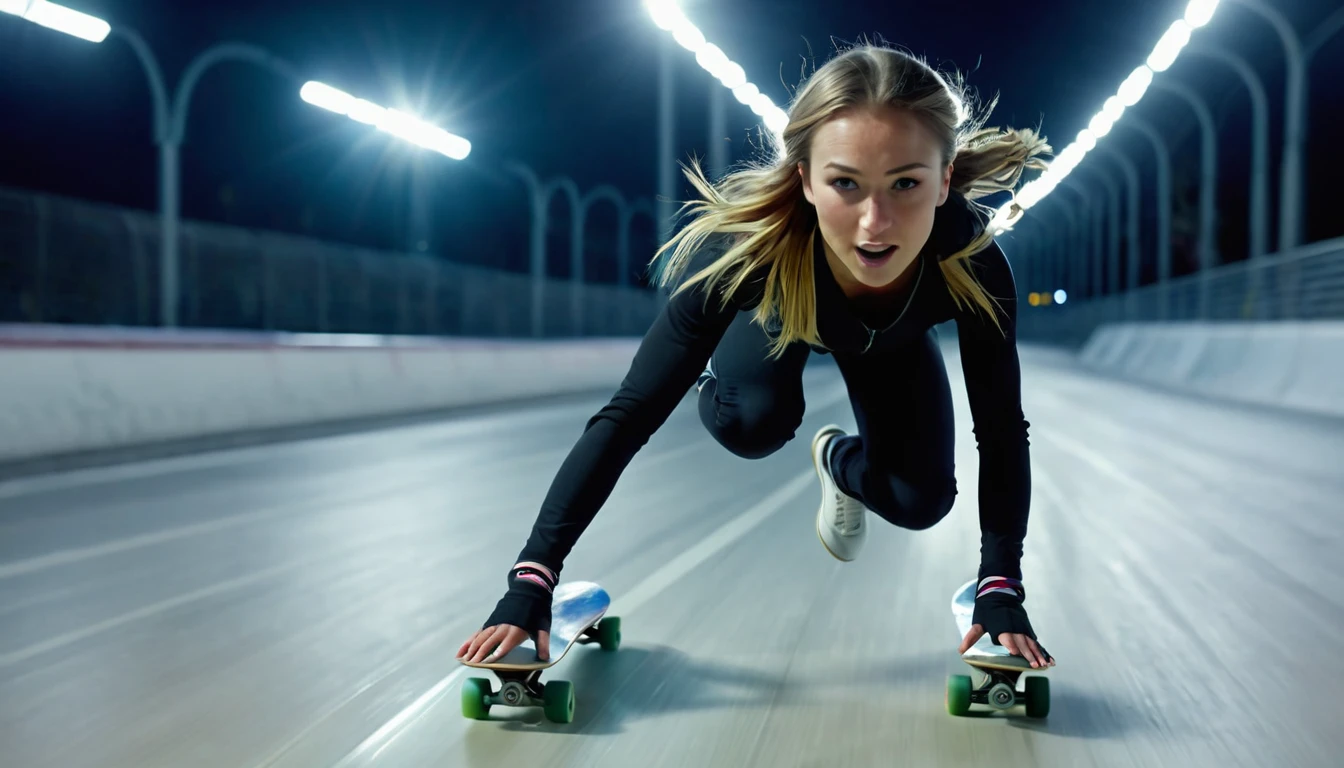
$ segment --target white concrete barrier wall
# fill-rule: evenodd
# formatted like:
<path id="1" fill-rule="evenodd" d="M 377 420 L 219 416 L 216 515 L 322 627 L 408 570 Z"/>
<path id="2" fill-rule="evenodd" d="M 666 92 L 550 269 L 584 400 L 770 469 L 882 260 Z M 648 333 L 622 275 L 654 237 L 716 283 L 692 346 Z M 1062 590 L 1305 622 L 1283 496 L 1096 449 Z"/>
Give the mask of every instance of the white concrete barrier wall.
<path id="1" fill-rule="evenodd" d="M 1344 321 L 1315 321 L 1309 322 L 1225 323 L 1128 323 L 1099 326 L 1079 353 L 1079 359 L 1093 370 L 1212 397 L 1334 416 L 1344 416 Z"/>
<path id="2" fill-rule="evenodd" d="M 522 397 L 618 388 L 638 347 L 639 339 L 598 339 L 543 341 L 431 339 L 408 337 L 267 334 L 23 326 L 0 326 L 0 462 L 269 428 L 504 401 Z"/>

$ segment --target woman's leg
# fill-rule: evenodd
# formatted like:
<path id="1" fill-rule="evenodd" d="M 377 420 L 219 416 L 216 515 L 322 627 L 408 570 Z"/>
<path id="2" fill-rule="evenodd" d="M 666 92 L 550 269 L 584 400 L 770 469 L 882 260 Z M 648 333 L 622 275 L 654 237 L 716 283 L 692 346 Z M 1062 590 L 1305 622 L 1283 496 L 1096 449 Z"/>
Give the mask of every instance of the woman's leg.
<path id="1" fill-rule="evenodd" d="M 893 356 L 865 356 L 837 361 L 847 385 L 858 427 L 858 434 L 835 439 L 829 465 L 839 489 L 894 525 L 915 530 L 927 529 L 943 519 L 952 507 L 956 492 L 954 469 L 954 420 L 948 377 L 935 331 L 931 330 Z"/>
<path id="2" fill-rule="evenodd" d="M 712 356 L 710 368 L 702 379 L 698 404 L 702 422 L 713 437 L 732 453 L 747 459 L 763 458 L 775 452 L 793 438 L 802 421 L 805 409 L 802 375 L 811 348 L 800 342 L 790 346 L 778 360 L 768 357 L 769 340 L 764 330 L 751 321 L 751 312 L 741 312 L 733 321 Z"/>

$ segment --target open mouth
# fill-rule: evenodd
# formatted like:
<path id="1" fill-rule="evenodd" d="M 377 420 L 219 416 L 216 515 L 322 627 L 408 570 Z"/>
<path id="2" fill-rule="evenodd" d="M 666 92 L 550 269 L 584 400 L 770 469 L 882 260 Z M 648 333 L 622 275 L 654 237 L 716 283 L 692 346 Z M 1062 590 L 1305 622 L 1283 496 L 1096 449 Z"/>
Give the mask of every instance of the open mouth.
<path id="1" fill-rule="evenodd" d="M 878 267 L 884 264 L 896 251 L 898 246 L 892 245 L 880 250 L 870 250 L 856 246 L 854 250 L 861 264 L 870 267 Z"/>

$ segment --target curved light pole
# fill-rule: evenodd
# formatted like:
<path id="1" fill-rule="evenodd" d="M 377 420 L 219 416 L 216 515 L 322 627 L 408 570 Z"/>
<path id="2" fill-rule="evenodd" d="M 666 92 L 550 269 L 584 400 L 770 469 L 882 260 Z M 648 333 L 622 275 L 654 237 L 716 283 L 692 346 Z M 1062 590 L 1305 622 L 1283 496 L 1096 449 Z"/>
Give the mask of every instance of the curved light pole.
<path id="1" fill-rule="evenodd" d="M 1218 260 L 1214 239 L 1216 192 L 1217 138 L 1214 118 L 1204 99 L 1191 89 L 1180 83 L 1161 81 L 1154 81 L 1152 88 L 1173 94 L 1186 101 L 1194 110 L 1201 129 L 1201 152 L 1199 236 L 1197 250 L 1200 274 L 1200 318 L 1206 318 L 1209 305 L 1212 271 Z"/>
<path id="2" fill-rule="evenodd" d="M 624 288 L 630 285 L 629 275 L 630 269 L 630 232 L 634 218 L 641 214 L 647 217 L 657 231 L 658 221 L 653 207 L 646 199 L 638 198 L 623 208 L 618 237 L 618 286 Z M 621 303 L 622 329 L 629 332 L 633 302 L 624 298 Z"/>
<path id="3" fill-rule="evenodd" d="M 1079 219 L 1073 208 L 1063 201 L 1060 196 L 1048 195 L 1041 202 L 1053 200 L 1056 205 L 1056 209 L 1062 213 L 1068 222 L 1063 234 L 1058 234 L 1060 230 L 1055 230 L 1052 239 L 1053 248 L 1055 252 L 1050 271 L 1051 279 L 1055 281 L 1055 289 L 1066 286 L 1072 275 L 1070 267 L 1069 251 L 1075 246 L 1079 223 Z"/>
<path id="4" fill-rule="evenodd" d="M 621 221 L 621 227 L 618 237 L 618 285 L 625 287 L 630 285 L 630 229 L 635 215 L 643 214 L 657 227 L 657 219 L 653 208 L 647 200 L 640 198 L 628 204 L 623 210 L 623 217 Z"/>
<path id="5" fill-rule="evenodd" d="M 1280 12 L 1261 0 L 1230 0 L 1264 17 L 1273 26 L 1284 48 L 1286 69 L 1286 93 L 1283 153 L 1281 171 L 1279 251 L 1284 252 L 1300 243 L 1302 235 L 1302 186 L 1301 175 L 1302 151 L 1305 135 L 1306 86 L 1306 53 L 1299 38 L 1286 18 Z"/>
<path id="6" fill-rule="evenodd" d="M 1076 207 L 1079 215 L 1073 215 L 1076 211 L 1061 200 L 1060 208 L 1067 211 L 1070 222 L 1070 233 L 1067 247 L 1073 252 L 1067 256 L 1070 265 L 1079 265 L 1076 270 L 1069 269 L 1065 287 L 1071 297 L 1084 295 L 1087 281 L 1087 274 L 1090 261 L 1088 229 L 1094 205 L 1094 201 L 1084 192 L 1072 186 L 1065 186 L 1062 182 L 1056 189 L 1066 189 L 1079 197 L 1080 205 Z"/>
<path id="7" fill-rule="evenodd" d="M 549 202 L 554 189 L 553 184 L 544 184 L 530 168 L 520 163 L 508 162 L 505 169 L 521 178 L 528 187 L 532 219 L 530 231 L 530 269 L 532 280 L 531 325 L 533 336 L 540 338 L 543 334 L 543 313 L 545 268 L 545 239 Z M 576 189 L 572 197 L 577 197 Z"/>
<path id="8" fill-rule="evenodd" d="M 179 274 L 180 265 L 179 250 L 180 192 L 180 147 L 184 141 L 191 97 L 200 78 L 211 66 L 228 60 L 254 64 L 268 68 L 284 77 L 298 79 L 297 71 L 285 61 L 256 46 L 242 43 L 227 42 L 213 46 L 197 55 L 191 62 L 179 83 L 172 102 L 155 108 L 168 116 L 167 131 L 156 138 L 160 147 L 160 165 L 161 225 L 160 248 L 161 317 L 164 326 L 173 327 L 178 324 Z M 152 57 L 141 61 L 153 62 Z"/>
<path id="9" fill-rule="evenodd" d="M 141 35 L 133 29 L 119 25 L 110 29 L 110 35 L 123 39 L 134 52 L 148 79 L 152 98 L 154 140 L 159 148 L 160 239 L 159 246 L 160 322 L 165 328 L 178 326 L 179 278 L 180 166 L 180 147 L 184 140 L 191 96 L 200 77 L 214 64 L 230 60 L 262 65 L 286 77 L 297 79 L 296 70 L 285 61 L 256 46 L 233 42 L 220 43 L 198 54 L 191 62 L 171 99 L 158 60 Z"/>
<path id="10" fill-rule="evenodd" d="M 1158 222 L 1157 245 L 1157 262 L 1158 282 L 1165 286 L 1171 278 L 1171 221 L 1172 199 L 1171 164 L 1170 153 L 1161 135 L 1152 125 L 1131 113 L 1126 120 L 1115 123 L 1117 127 L 1128 127 L 1142 134 L 1152 147 L 1156 156 L 1158 193 L 1157 200 L 1157 218 Z M 1164 298 L 1163 311 L 1165 317 L 1166 307 Z"/>
<path id="11" fill-rule="evenodd" d="M 1269 120 L 1267 96 L 1261 80 L 1246 60 L 1235 54 L 1218 48 L 1191 46 L 1190 53 L 1220 61 L 1234 70 L 1247 86 L 1252 106 L 1252 149 L 1250 186 L 1249 259 L 1257 259 L 1264 256 L 1268 250 L 1268 142 Z M 1344 23 L 1344 13 L 1340 13 L 1340 20 Z"/>
<path id="12" fill-rule="evenodd" d="M 1036 229 L 1021 231 L 1014 226 L 1012 230 L 1013 243 L 1021 245 L 1022 255 L 1018 257 L 1012 247 L 1004 249 L 1014 274 L 1020 304 L 1026 301 L 1028 294 L 1037 293 L 1038 283 L 1043 282 L 1042 269 L 1043 254 L 1049 232 L 1040 217 L 1023 217 L 1015 223 L 1020 224 L 1030 221 Z"/>
<path id="13" fill-rule="evenodd" d="M 585 223 L 590 207 L 601 199 L 611 203 L 617 210 L 619 222 L 626 223 L 630 218 L 626 211 L 627 205 L 624 195 L 613 186 L 605 184 L 592 189 L 580 199 L 572 224 L 571 251 L 571 282 L 570 289 L 572 329 L 575 335 L 581 335 L 583 327 L 582 292 L 584 277 L 584 260 L 583 256 Z M 626 260 L 628 254 L 618 254 L 618 264 Z"/>
<path id="14" fill-rule="evenodd" d="M 510 160 L 505 166 L 507 170 L 522 179 L 528 188 L 531 207 L 530 260 L 532 283 L 531 325 L 533 335 L 540 338 L 543 334 L 544 285 L 546 262 L 546 234 L 550 201 L 557 190 L 563 192 L 570 202 L 571 216 L 570 244 L 571 248 L 571 275 L 570 296 L 571 326 L 576 334 L 581 330 L 584 236 L 584 226 L 589 208 L 599 199 L 605 199 L 616 205 L 620 227 L 618 257 L 619 283 L 624 285 L 629 258 L 629 228 L 636 213 L 644 213 L 653 218 L 652 208 L 645 200 L 629 203 L 617 188 L 605 184 L 581 195 L 577 184 L 567 176 L 544 182 L 529 166 Z"/>
<path id="15" fill-rule="evenodd" d="M 1305 41 L 1300 39 L 1286 18 L 1263 0 L 1230 0 L 1259 14 L 1273 26 L 1283 45 L 1286 62 L 1286 97 L 1280 216 L 1279 250 L 1284 251 L 1301 243 L 1306 196 L 1300 167 L 1307 133 L 1307 73 L 1311 59 L 1323 44 L 1344 28 L 1344 8 L 1338 9 L 1315 28 Z"/>
<path id="16" fill-rule="evenodd" d="M 1056 264 L 1055 243 L 1058 236 L 1058 230 L 1050 225 L 1051 219 L 1047 216 L 1023 216 L 1012 228 L 1015 237 L 1021 235 L 1023 246 L 1028 255 L 1025 266 L 1026 276 L 1021 282 L 1029 285 L 1031 289 L 1027 293 L 1043 293 L 1038 289 L 1047 288 L 1054 289 Z M 1031 222 L 1036 228 L 1035 232 L 1025 232 L 1017 228 L 1025 222 Z"/>
<path id="17" fill-rule="evenodd" d="M 1104 258 L 1111 264 L 1118 264 L 1120 248 L 1120 194 L 1118 185 L 1110 174 L 1095 165 L 1087 166 L 1080 166 L 1075 171 L 1082 170 L 1093 173 L 1106 189 L 1108 197 L 1107 217 L 1109 221 L 1107 247 L 1103 249 L 1100 216 L 1103 210 L 1101 206 L 1097 205 L 1098 219 L 1095 235 L 1096 239 L 1092 268 L 1092 297 L 1097 298 L 1103 294 L 1103 275 L 1107 272 L 1102 262 Z M 1071 174 L 1060 183 L 1068 183 L 1072 177 Z M 1115 291 L 1117 287 L 1112 281 L 1111 292 Z M 1114 274 L 1113 267 L 1110 272 Z"/>
<path id="18" fill-rule="evenodd" d="M 1133 291 L 1138 288 L 1141 253 L 1139 214 L 1141 185 L 1139 172 L 1133 160 L 1113 146 L 1100 144 L 1096 148 L 1116 162 L 1125 178 L 1127 195 L 1126 202 L 1126 238 L 1128 242 L 1126 265 L 1126 280 L 1122 287 L 1118 258 L 1110 265 L 1110 282 L 1117 290 Z"/>
<path id="19" fill-rule="evenodd" d="M 1344 28 L 1344 7 L 1341 7 L 1314 28 L 1313 32 L 1305 38 L 1302 48 L 1302 53 L 1304 64 L 1304 72 L 1310 66 L 1310 62 L 1321 46 Z M 1305 138 L 1309 124 L 1303 124 L 1303 137 Z"/>
<path id="20" fill-rule="evenodd" d="M 1198 255 L 1201 269 L 1206 271 L 1215 266 L 1216 252 L 1214 236 L 1216 209 L 1217 159 L 1217 138 L 1214 118 L 1204 99 L 1191 89 L 1180 83 L 1156 81 L 1152 84 L 1153 89 L 1167 92 L 1177 96 L 1188 103 L 1195 113 L 1201 130 L 1201 177 L 1199 242 Z"/>

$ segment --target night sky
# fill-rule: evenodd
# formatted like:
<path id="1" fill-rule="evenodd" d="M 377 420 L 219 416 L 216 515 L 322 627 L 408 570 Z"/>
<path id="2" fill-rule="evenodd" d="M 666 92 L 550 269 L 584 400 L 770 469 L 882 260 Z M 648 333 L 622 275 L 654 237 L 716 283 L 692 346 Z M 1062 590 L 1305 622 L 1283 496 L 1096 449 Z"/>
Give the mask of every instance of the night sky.
<path id="1" fill-rule="evenodd" d="M 656 194 L 657 46 L 663 37 L 637 0 L 554 0 L 547 2 L 261 2 L 69 0 L 68 5 L 141 32 L 158 57 L 171 87 L 194 54 L 221 40 L 255 43 L 292 62 L 304 76 L 424 117 L 473 141 L 473 154 L 463 163 L 426 152 L 299 100 L 296 83 L 252 65 L 226 63 L 210 70 L 193 97 L 183 158 L 183 218 L 286 231 L 384 249 L 412 249 L 422 236 L 436 257 L 515 270 L 525 270 L 528 214 L 521 186 L 502 169 L 505 160 L 519 160 L 547 175 L 569 175 L 585 188 L 608 182 L 633 197 Z M 821 2 L 798 0 L 684 0 L 683 10 L 782 107 L 809 60 L 824 61 L 834 43 L 877 36 L 965 74 L 982 98 L 1000 96 L 990 124 L 1038 127 L 1062 150 L 1186 7 L 1178 0 L 888 3 Z M 147 80 L 127 44 L 114 36 L 96 45 L 0 15 L 0 185 L 152 211 L 157 207 L 157 161 Z M 1168 75 L 1199 90 L 1215 110 L 1220 132 L 1220 239 L 1227 259 L 1243 258 L 1250 112 L 1245 88 L 1229 69 L 1185 53 Z M 1330 71 L 1344 71 L 1343 32 L 1324 47 L 1310 68 L 1307 240 L 1344 235 L 1344 226 L 1327 206 L 1344 163 L 1338 141 L 1344 119 Z M 1253 13 L 1224 0 L 1213 23 L 1196 35 L 1234 50 L 1257 66 L 1271 97 L 1271 201 L 1277 197 L 1277 168 L 1282 132 L 1283 54 L 1272 28 Z M 1136 109 L 1173 139 L 1177 164 L 1178 228 L 1194 214 L 1199 139 L 1191 109 L 1170 96 L 1150 92 Z M 678 49 L 678 157 L 707 153 L 707 118 L 702 101 L 711 81 L 686 51 Z M 1338 0 L 1275 1 L 1303 36 L 1338 8 Z M 731 98 L 727 121 L 732 161 L 747 158 L 756 116 Z M 599 205 L 590 230 L 600 277 L 610 278 L 613 212 Z M 553 209 L 553 273 L 565 273 L 565 204 L 556 199 Z M 1152 153 L 1135 133 L 1118 131 L 1107 139 L 1129 146 L 1151 183 Z M 636 243 L 651 244 L 651 226 L 640 226 Z M 1178 273 L 1189 258 L 1178 244 Z"/>

